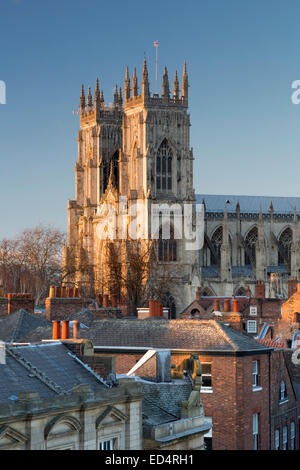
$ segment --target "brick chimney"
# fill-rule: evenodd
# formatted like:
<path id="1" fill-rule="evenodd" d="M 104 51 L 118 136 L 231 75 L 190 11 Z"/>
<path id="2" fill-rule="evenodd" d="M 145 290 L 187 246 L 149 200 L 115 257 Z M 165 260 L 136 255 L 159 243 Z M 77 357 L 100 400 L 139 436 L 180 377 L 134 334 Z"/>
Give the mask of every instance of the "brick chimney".
<path id="1" fill-rule="evenodd" d="M 61 333 L 61 339 L 69 339 L 70 334 L 69 333 L 69 321 L 67 320 L 62 320 Z"/>
<path id="2" fill-rule="evenodd" d="M 297 293 L 297 285 L 298 283 L 297 278 L 293 278 L 288 280 L 288 298 L 290 298 L 296 291 Z"/>
<path id="3" fill-rule="evenodd" d="M 202 288 L 200 287 L 197 288 L 196 296 L 196 300 L 199 301 L 200 301 L 201 298 Z"/>
<path id="4" fill-rule="evenodd" d="M 80 321 L 78 320 L 74 320 L 73 323 L 73 339 L 75 340 L 80 338 Z"/>
<path id="5" fill-rule="evenodd" d="M 265 285 L 264 281 L 256 281 L 255 288 L 255 298 L 258 299 L 265 299 Z"/>
<path id="6" fill-rule="evenodd" d="M 117 308 L 118 299 L 118 295 L 116 294 L 112 294 L 111 297 L 111 304 L 112 308 Z"/>
<path id="7" fill-rule="evenodd" d="M 104 294 L 103 297 L 103 307 L 109 307 L 109 298 L 108 294 Z"/>
<path id="8" fill-rule="evenodd" d="M 60 339 L 61 335 L 60 321 L 55 320 L 54 322 L 53 320 L 53 330 L 52 339 L 55 340 Z"/>
<path id="9" fill-rule="evenodd" d="M 31 312 L 34 313 L 34 301 L 31 295 L 32 294 L 17 294 L 9 293 L 11 294 L 7 294 L 7 314 L 11 314 L 21 309 L 26 309 Z"/>

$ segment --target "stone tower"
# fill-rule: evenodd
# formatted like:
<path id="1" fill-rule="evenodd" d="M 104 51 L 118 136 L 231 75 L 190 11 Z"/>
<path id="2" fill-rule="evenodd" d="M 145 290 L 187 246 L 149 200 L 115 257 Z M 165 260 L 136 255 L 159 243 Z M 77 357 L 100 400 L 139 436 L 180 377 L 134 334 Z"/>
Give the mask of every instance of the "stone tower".
<path id="1" fill-rule="evenodd" d="M 123 92 L 116 84 L 113 104 L 106 105 L 97 78 L 94 99 L 89 86 L 86 98 L 83 85 L 80 100 L 80 129 L 78 135 L 78 159 L 75 166 L 75 200 L 68 202 L 68 243 L 64 250 L 64 265 L 75 265 L 74 271 L 68 273 L 67 280 L 79 287 L 83 282 L 93 287 L 94 293 L 104 293 L 103 281 L 106 269 L 103 257 L 105 238 L 102 234 L 113 231 L 113 239 L 125 245 L 129 241 L 128 222 L 134 220 L 134 210 L 140 211 L 137 227 L 137 239 L 157 238 L 158 276 L 166 266 L 172 275 L 172 283 L 164 294 L 164 304 L 170 308 L 170 316 L 175 317 L 193 298 L 191 281 L 195 267 L 195 251 L 186 249 L 187 237 L 184 225 L 184 205 L 190 208 L 190 217 L 194 222 L 195 200 L 193 185 L 193 154 L 190 148 L 190 118 L 188 112 L 188 77 L 186 64 L 184 64 L 180 94 L 178 77 L 176 71 L 172 93 L 170 89 L 167 67 L 163 70 L 162 95 L 151 94 L 146 61 L 144 61 L 140 87 L 135 68 L 131 81 L 127 66 Z M 157 226 L 153 222 L 153 207 L 158 207 Z M 164 217 L 170 213 L 170 220 L 166 225 Z M 109 206 L 114 208 L 113 216 L 109 211 Z M 168 236 L 164 239 L 165 224 Z"/>

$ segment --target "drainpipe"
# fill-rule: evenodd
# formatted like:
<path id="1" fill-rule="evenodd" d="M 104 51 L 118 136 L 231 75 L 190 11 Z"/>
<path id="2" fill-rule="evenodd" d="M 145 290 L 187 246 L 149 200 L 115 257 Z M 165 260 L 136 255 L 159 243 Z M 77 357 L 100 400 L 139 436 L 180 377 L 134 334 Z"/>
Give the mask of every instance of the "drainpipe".
<path id="1" fill-rule="evenodd" d="M 272 437 L 271 420 L 271 351 L 269 351 L 268 354 L 268 358 L 269 376 L 269 450 L 271 450 Z"/>

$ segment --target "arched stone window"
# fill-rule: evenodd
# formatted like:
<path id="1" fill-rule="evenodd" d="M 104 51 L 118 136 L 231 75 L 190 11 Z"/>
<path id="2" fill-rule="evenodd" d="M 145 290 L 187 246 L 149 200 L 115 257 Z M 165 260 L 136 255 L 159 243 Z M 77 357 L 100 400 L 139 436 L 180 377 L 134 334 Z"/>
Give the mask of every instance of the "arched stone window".
<path id="1" fill-rule="evenodd" d="M 292 231 L 289 227 L 283 231 L 279 239 L 278 261 L 278 264 L 285 264 L 289 266 L 290 266 L 291 258 L 291 253 L 292 235 Z"/>
<path id="2" fill-rule="evenodd" d="M 159 231 L 158 248 L 158 260 L 162 262 L 172 262 L 177 261 L 177 245 L 176 240 L 174 237 L 174 229 L 171 225 L 170 230 L 170 238 L 166 239 L 163 238 L 163 233 L 162 226 L 161 226 Z"/>
<path id="3" fill-rule="evenodd" d="M 223 229 L 221 225 L 220 227 L 216 229 L 211 238 L 211 241 L 215 251 L 217 258 L 216 260 L 211 260 L 216 262 L 215 263 L 215 264 L 219 264 L 221 260 L 221 247 L 222 243 Z"/>
<path id="4" fill-rule="evenodd" d="M 173 156 L 172 151 L 166 139 L 164 139 L 159 148 L 157 153 L 156 162 L 156 189 L 159 191 L 172 191 L 172 174 Z"/>
<path id="5" fill-rule="evenodd" d="M 101 165 L 102 169 L 102 180 L 103 184 L 102 185 L 103 189 L 103 193 L 105 192 L 108 184 L 109 176 L 109 165 L 107 161 L 103 161 Z"/>
<path id="6" fill-rule="evenodd" d="M 112 159 L 112 173 L 113 183 L 115 187 L 119 190 L 119 151 L 116 151 L 113 156 Z"/>
<path id="7" fill-rule="evenodd" d="M 247 249 L 246 251 L 245 249 L 245 265 L 249 265 L 252 264 L 251 261 L 249 254 L 251 254 L 252 259 L 255 263 L 256 255 L 256 243 L 258 239 L 258 231 L 257 227 L 253 227 L 248 233 L 245 242 Z"/>
<path id="8" fill-rule="evenodd" d="M 112 182 L 113 186 L 119 189 L 119 151 L 116 151 L 113 155 L 110 161 L 103 161 L 102 166 L 102 173 L 103 189 L 103 193 L 104 193 L 108 185 L 110 174 L 111 171 L 112 173 Z"/>
<path id="9" fill-rule="evenodd" d="M 244 287 L 240 287 L 236 292 L 235 295 L 238 296 L 246 296 L 247 294 L 247 292 L 245 288 Z"/>

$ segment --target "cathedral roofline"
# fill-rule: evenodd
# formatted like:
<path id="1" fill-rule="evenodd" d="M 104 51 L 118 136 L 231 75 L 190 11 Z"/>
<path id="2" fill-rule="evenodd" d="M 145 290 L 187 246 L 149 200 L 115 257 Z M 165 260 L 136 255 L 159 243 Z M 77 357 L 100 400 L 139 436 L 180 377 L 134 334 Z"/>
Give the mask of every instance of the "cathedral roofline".
<path id="1" fill-rule="evenodd" d="M 197 194 L 196 195 L 196 201 L 198 204 L 205 203 L 205 209 L 207 213 L 224 213 L 224 208 L 226 203 L 227 213 L 235 213 L 237 204 L 239 202 L 240 213 L 259 214 L 261 208 L 263 214 L 269 214 L 270 204 L 272 202 L 273 214 L 293 215 L 296 209 L 296 214 L 300 214 L 300 197 L 287 197 L 265 196 L 230 195 Z"/>

